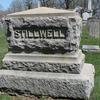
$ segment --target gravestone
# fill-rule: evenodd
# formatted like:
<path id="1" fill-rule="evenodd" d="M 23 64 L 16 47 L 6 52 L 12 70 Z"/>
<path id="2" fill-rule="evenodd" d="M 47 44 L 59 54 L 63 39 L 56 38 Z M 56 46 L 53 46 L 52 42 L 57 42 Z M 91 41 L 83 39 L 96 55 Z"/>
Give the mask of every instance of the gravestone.
<path id="1" fill-rule="evenodd" d="M 94 67 L 93 65 L 84 63 L 85 57 L 85 56 L 81 51 L 79 48 L 80 42 L 80 37 L 82 30 L 82 21 L 78 14 L 72 11 L 62 10 L 50 8 L 43 7 L 39 7 L 34 9 L 20 12 L 11 14 L 9 14 L 5 20 L 6 23 L 8 28 L 7 29 L 7 39 L 9 46 L 9 51 L 5 56 L 3 60 L 3 69 L 6 69 L 0 71 L 0 88 L 3 92 L 33 95 L 39 95 L 55 97 L 66 98 L 82 99 L 86 99 L 90 97 L 90 94 L 94 86 Z"/>
<path id="2" fill-rule="evenodd" d="M 92 11 L 92 0 L 88 0 L 88 10 L 91 11 Z"/>
<path id="3" fill-rule="evenodd" d="M 89 35 L 92 37 L 99 38 L 100 36 L 100 20 L 95 18 L 90 18 L 88 19 L 88 23 Z"/>
<path id="4" fill-rule="evenodd" d="M 82 15 L 83 21 L 86 21 L 87 23 L 88 18 L 90 18 L 91 17 L 89 13 L 88 12 L 84 12 Z"/>
<path id="5" fill-rule="evenodd" d="M 95 18 L 100 19 L 100 0 L 93 0 L 93 4 L 94 12 L 94 17 L 97 17 Z"/>
<path id="6" fill-rule="evenodd" d="M 82 48 L 83 51 L 96 52 L 100 52 L 100 47 L 97 45 L 83 45 Z"/>

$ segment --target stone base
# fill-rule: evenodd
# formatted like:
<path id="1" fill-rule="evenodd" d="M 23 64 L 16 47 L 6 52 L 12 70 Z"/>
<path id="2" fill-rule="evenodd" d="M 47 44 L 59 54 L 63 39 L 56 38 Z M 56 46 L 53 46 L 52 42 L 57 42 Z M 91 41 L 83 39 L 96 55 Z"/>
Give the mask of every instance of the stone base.
<path id="1" fill-rule="evenodd" d="M 33 95 L 41 95 L 55 97 L 62 97 L 73 98 L 77 100 L 80 99 L 88 99 L 90 96 L 90 94 L 94 86 L 94 66 L 90 64 L 84 64 L 84 66 L 82 70 L 81 74 L 72 74 L 60 73 L 56 73 L 38 72 L 21 71 L 5 70 L 0 70 L 0 91 L 10 93 L 26 94 Z"/>
<path id="2" fill-rule="evenodd" d="M 41 54 L 27 54 L 23 53 L 19 54 L 20 53 L 15 54 L 11 53 L 6 54 L 5 58 L 3 60 L 3 65 L 4 65 L 3 69 L 12 70 L 16 70 L 29 71 L 44 72 L 49 72 L 64 73 L 78 74 L 82 71 L 81 70 L 83 67 L 85 57 L 84 53 L 83 55 L 80 49 L 79 51 L 78 51 L 74 54 L 62 54 L 64 55 L 58 54 L 51 55 Z"/>

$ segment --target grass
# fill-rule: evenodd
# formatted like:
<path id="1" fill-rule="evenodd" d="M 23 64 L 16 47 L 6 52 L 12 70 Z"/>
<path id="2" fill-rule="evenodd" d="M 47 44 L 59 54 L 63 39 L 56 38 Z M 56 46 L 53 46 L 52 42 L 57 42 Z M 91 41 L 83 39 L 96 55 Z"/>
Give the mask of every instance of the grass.
<path id="1" fill-rule="evenodd" d="M 90 63 L 94 65 L 95 67 L 96 72 L 95 77 L 95 86 L 92 94 L 91 95 L 90 100 L 100 100 L 100 53 L 91 53 L 87 52 L 89 53 L 84 52 L 86 56 L 86 63 Z M 83 32 L 81 42 L 80 48 L 81 48 L 83 44 L 95 44 L 100 45 L 100 40 L 98 39 L 94 39 L 96 38 L 89 37 L 88 32 L 86 28 L 87 27 L 83 28 Z M 7 51 L 7 44 L 5 36 L 5 35 L 1 30 L 0 35 L 0 66 L 2 66 L 2 62 L 1 62 L 4 56 Z M 12 98 L 6 95 L 4 96 L 5 95 L 1 95 L 0 98 L 0 100 L 19 100 L 17 99 L 10 99 Z M 46 100 L 43 98 L 45 97 L 41 98 L 41 100 Z"/>
<path id="2" fill-rule="evenodd" d="M 86 60 L 85 58 L 86 62 L 86 63 L 90 63 L 94 65 L 95 67 L 95 72 L 96 70 L 95 77 L 95 85 L 93 93 L 92 92 L 90 100 L 100 100 L 100 53 L 96 53 L 88 52 L 89 53 L 84 52 L 86 56 Z M 99 45 L 100 47 L 100 38 L 96 39 L 96 38 L 89 37 L 88 32 L 85 26 L 83 29 L 82 39 L 81 42 L 81 46 L 80 46 L 81 48 L 83 44 L 92 45 L 90 44 L 95 45 Z"/>
<path id="3" fill-rule="evenodd" d="M 4 33 L 6 32 L 2 31 L 4 30 L 0 28 L 0 68 L 2 65 L 2 60 L 4 56 L 7 51 L 7 43 L 6 38 Z"/>

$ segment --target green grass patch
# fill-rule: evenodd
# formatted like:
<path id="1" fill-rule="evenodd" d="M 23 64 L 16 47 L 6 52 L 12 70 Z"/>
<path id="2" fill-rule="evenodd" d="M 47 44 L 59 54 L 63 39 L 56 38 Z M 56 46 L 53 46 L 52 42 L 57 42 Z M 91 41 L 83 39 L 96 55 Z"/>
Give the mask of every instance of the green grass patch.
<path id="1" fill-rule="evenodd" d="M 83 32 L 81 36 L 81 45 L 80 46 L 84 45 L 82 44 L 89 45 L 100 45 L 100 37 L 96 38 L 92 37 L 90 37 L 88 33 L 88 29 L 85 27 L 83 27 Z"/>
<path id="2" fill-rule="evenodd" d="M 90 63 L 94 65 L 95 67 L 95 85 L 92 95 L 91 93 L 91 97 L 90 100 L 100 100 L 100 53 L 86 52 L 83 53 L 86 55 L 85 61 L 86 63 Z M 80 48 L 82 48 L 82 45 L 99 45 L 100 47 L 100 38 L 94 38 L 89 36 L 88 31 L 86 27 L 85 28 L 84 26 L 82 35 L 81 39 L 81 43 Z"/>
<path id="3" fill-rule="evenodd" d="M 10 96 L 6 95 L 0 95 L 0 100 L 12 100 Z"/>
<path id="4" fill-rule="evenodd" d="M 5 34 L 1 28 L 0 29 L 0 68 L 2 65 L 2 60 L 7 51 L 7 43 L 6 39 Z"/>

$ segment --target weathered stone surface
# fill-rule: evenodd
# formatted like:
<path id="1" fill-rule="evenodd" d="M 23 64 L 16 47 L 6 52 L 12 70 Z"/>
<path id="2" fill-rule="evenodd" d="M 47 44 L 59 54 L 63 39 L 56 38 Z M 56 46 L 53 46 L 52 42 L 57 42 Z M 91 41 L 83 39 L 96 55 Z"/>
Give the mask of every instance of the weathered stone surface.
<path id="1" fill-rule="evenodd" d="M 100 19 L 100 0 L 93 0 L 93 6 L 95 10 L 94 17 Z"/>
<path id="2" fill-rule="evenodd" d="M 3 69 L 14 70 L 32 71 L 43 72 L 48 72 L 69 73 L 79 74 L 81 71 L 81 70 L 83 67 L 84 62 L 85 58 L 84 54 L 82 54 L 82 53 L 79 49 L 79 51 L 72 55 L 70 54 L 65 54 L 61 55 L 59 54 L 53 55 L 37 54 L 28 54 L 22 53 L 24 54 L 18 54 L 8 53 L 3 60 L 3 65 L 4 65 Z"/>
<path id="3" fill-rule="evenodd" d="M 89 35 L 92 37 L 99 38 L 100 34 L 100 20 L 95 18 L 89 18 L 88 21 L 87 25 L 88 24 Z"/>
<path id="4" fill-rule="evenodd" d="M 9 45 L 9 51 L 11 51 L 15 53 L 21 52 L 25 51 L 23 52 L 29 53 L 37 51 L 37 52 L 41 52 L 47 54 L 63 53 L 70 52 L 75 52 L 79 49 L 80 39 L 81 30 L 82 25 L 82 21 L 79 15 L 75 14 L 75 12 L 73 12 L 69 11 L 73 14 L 74 14 L 73 16 L 69 14 L 69 16 L 66 11 L 64 9 L 65 13 L 58 13 L 58 15 L 47 14 L 37 15 L 33 13 L 33 16 L 29 17 L 30 16 L 24 17 L 26 16 L 17 16 L 17 15 L 13 17 L 9 16 L 8 17 L 5 21 L 6 22 L 8 27 L 7 38 Z M 42 9 L 40 8 L 39 8 L 37 9 Z"/>
<path id="5" fill-rule="evenodd" d="M 68 16 L 74 16 L 79 14 L 77 13 L 76 12 L 71 10 L 58 9 L 54 8 L 56 9 L 52 8 L 44 7 L 40 7 L 38 8 L 32 9 L 23 11 L 10 14 L 6 15 L 12 17 L 21 17 L 26 16 L 24 17 L 31 16 L 37 16 L 44 15 L 42 16 L 49 15 L 63 15 L 61 14 Z"/>
<path id="6" fill-rule="evenodd" d="M 100 48 L 99 45 L 83 45 L 82 48 L 83 51 L 96 52 L 100 52 Z"/>
<path id="7" fill-rule="evenodd" d="M 90 64 L 84 64 L 84 59 L 85 57 L 79 49 L 80 39 L 81 34 L 82 30 L 82 21 L 79 15 L 76 13 L 72 11 L 54 9 L 43 7 L 42 7 L 30 10 L 16 13 L 8 15 L 5 21 L 7 25 L 7 38 L 9 46 L 9 53 L 7 53 L 3 60 L 4 67 L 1 69 L 8 69 L 6 70 L 0 70 L 0 90 L 1 92 L 12 93 L 23 94 L 41 96 L 49 96 L 59 98 L 59 97 L 64 98 L 72 98 L 77 100 L 80 99 L 88 99 L 92 90 L 94 86 L 94 66 Z"/>
<path id="8" fill-rule="evenodd" d="M 82 99 L 86 99 L 90 97 L 90 94 L 93 88 L 94 84 L 94 66 L 90 64 L 85 64 L 82 70 L 81 74 L 74 74 L 56 73 L 36 72 L 18 71 L 4 70 L 0 70 L 0 91 L 7 92 L 9 92 L 21 94 L 25 94 L 25 93 L 33 95 L 43 95 L 48 96 L 48 95 L 52 97 L 64 97 L 73 98 L 77 100 L 78 100 L 78 98 Z"/>

